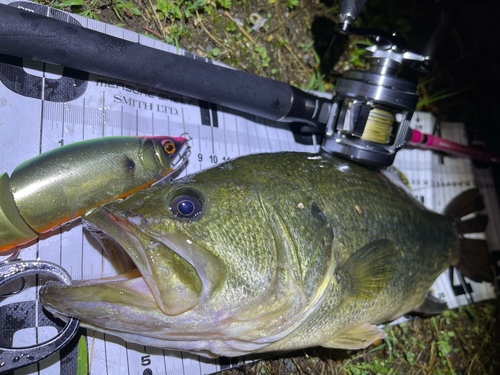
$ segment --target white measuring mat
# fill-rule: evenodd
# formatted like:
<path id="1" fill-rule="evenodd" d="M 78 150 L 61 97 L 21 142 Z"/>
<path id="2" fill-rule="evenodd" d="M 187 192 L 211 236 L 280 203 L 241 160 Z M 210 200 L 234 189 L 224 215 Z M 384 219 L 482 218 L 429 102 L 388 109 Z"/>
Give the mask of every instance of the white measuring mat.
<path id="1" fill-rule="evenodd" d="M 320 146 L 297 143 L 287 125 L 276 123 L 193 99 L 131 83 L 85 73 L 75 78 L 63 75 L 63 68 L 18 59 L 0 60 L 0 172 L 11 172 L 22 162 L 48 150 L 78 141 L 106 136 L 127 135 L 161 135 L 178 136 L 187 132 L 194 138 L 190 141 L 191 153 L 188 166 L 182 176 L 239 156 L 255 153 L 285 151 L 317 152 Z M 500 249 L 498 233 L 500 222 L 496 212 L 498 203 L 489 169 L 474 170 L 469 159 L 442 158 L 428 151 L 405 150 L 399 153 L 394 166 L 406 175 L 415 196 L 429 208 L 440 212 L 448 201 L 463 190 L 478 186 L 483 194 L 490 218 L 486 237 L 491 248 Z M 215 372 L 245 360 L 245 358 L 208 360 L 192 354 L 165 350 L 128 343 L 116 337 L 87 330 L 87 344 L 91 374 L 173 374 L 195 375 Z M 22 250 L 21 257 L 26 260 L 37 259 L 54 262 L 66 269 L 74 280 L 99 278 L 114 275 L 113 267 L 102 257 L 101 250 L 89 241 L 80 224 L 76 222 L 49 235 L 42 235 L 38 243 Z M 37 299 L 36 286 L 19 294 L 0 301 L 0 317 L 4 333 L 8 329 L 15 331 L 13 345 L 24 346 L 44 341 L 54 334 L 49 322 L 43 315 Z M 14 4 L 29 10 L 78 23 L 85 27 L 170 52 L 194 56 L 169 45 L 120 28 L 32 3 L 0 0 L 3 4 Z M 59 353 L 37 364 L 16 371 L 15 374 L 76 374 L 76 349 L 59 361 Z M 436 295 L 442 296 L 451 308 L 468 303 L 464 295 L 456 296 L 446 271 L 436 282 L 433 288 Z M 460 124 L 442 124 L 442 137 L 457 142 L 467 144 L 464 125 Z M 436 121 L 430 114 L 416 113 L 411 126 L 425 133 L 432 133 Z M 472 295 L 475 301 L 496 297 L 491 285 L 469 282 L 472 286 Z M 36 285 L 36 280 L 28 279 L 29 285 Z"/>

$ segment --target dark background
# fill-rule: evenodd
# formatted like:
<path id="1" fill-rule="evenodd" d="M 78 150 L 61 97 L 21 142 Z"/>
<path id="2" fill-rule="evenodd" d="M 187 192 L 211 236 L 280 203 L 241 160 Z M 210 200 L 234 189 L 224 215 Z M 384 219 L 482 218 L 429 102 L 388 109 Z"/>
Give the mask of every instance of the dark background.
<path id="1" fill-rule="evenodd" d="M 500 154 L 500 0 L 368 0 L 355 26 L 366 28 L 378 28 L 389 31 L 397 31 L 420 53 L 424 52 L 441 18 L 445 17 L 448 26 L 437 42 L 432 52 L 433 58 L 428 74 L 416 74 L 407 70 L 402 73 L 404 77 L 416 80 L 421 84 L 419 90 L 422 97 L 448 95 L 448 97 L 431 103 L 419 109 L 433 113 L 442 121 L 464 122 L 466 126 L 483 132 L 487 149 L 492 153 Z M 346 38 L 337 36 L 332 48 L 327 51 L 333 36 L 334 22 L 325 18 L 315 19 L 312 30 L 315 38 L 315 48 L 324 53 L 321 70 L 328 74 L 349 42 Z M 500 164 L 493 167 L 497 191 L 500 185 Z M 334 6 L 339 1 L 322 0 L 328 6 Z"/>

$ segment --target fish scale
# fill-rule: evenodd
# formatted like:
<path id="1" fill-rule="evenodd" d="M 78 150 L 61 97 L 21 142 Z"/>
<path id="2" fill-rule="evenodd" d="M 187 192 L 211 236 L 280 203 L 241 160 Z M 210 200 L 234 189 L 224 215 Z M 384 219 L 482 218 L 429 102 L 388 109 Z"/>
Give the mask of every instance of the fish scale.
<path id="1" fill-rule="evenodd" d="M 208 244 L 220 244 L 211 248 L 216 250 L 215 255 L 219 257 L 223 256 L 227 258 L 222 263 L 229 274 L 233 274 L 235 278 L 229 277 L 225 279 L 225 284 L 229 293 L 225 295 L 220 295 L 221 301 L 214 300 L 214 304 L 221 303 L 228 297 L 230 302 L 236 303 L 243 297 L 238 291 L 244 288 L 245 292 L 243 295 L 248 296 L 258 295 L 264 291 L 262 285 L 267 285 L 272 275 L 272 271 L 276 265 L 275 257 L 269 254 L 265 263 L 257 261 L 262 256 L 257 252 L 252 251 L 255 243 L 263 243 L 270 236 L 269 232 L 251 226 L 258 222 L 263 222 L 262 212 L 252 209 L 255 198 L 249 191 L 240 202 L 231 202 L 226 211 L 218 210 L 214 207 L 213 211 L 214 215 L 213 220 L 225 221 L 223 225 L 200 231 L 193 229 L 191 236 L 194 241 L 206 240 Z M 235 221 L 227 220 L 228 216 L 227 211 L 232 212 L 240 208 L 242 213 L 239 220 Z M 246 261 L 245 273 L 233 272 L 233 269 L 239 269 L 242 258 Z M 218 189 L 222 199 L 232 200 L 223 191 L 223 186 L 221 182 Z M 221 245 L 238 244 L 230 251 Z M 234 185 L 231 181 L 228 185 Z"/>

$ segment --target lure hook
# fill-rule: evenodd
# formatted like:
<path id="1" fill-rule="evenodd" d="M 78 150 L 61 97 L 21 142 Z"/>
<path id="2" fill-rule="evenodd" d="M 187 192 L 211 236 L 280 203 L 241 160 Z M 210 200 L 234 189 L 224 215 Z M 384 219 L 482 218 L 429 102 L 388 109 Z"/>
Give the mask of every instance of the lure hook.
<path id="1" fill-rule="evenodd" d="M 181 135 L 181 138 L 186 138 L 187 140 L 186 144 L 184 146 L 180 151 L 178 157 L 172 162 L 171 169 L 176 170 L 180 167 L 185 165 L 191 153 L 190 148 L 188 144 L 193 138 L 186 132 Z"/>
<path id="2" fill-rule="evenodd" d="M 79 326 L 79 321 L 73 318 L 70 318 L 63 329 L 53 338 L 41 344 L 26 347 L 12 348 L 8 348 L 0 347 L 0 372 L 9 371 L 16 369 L 38 362 L 59 350 L 69 342 L 73 338 L 77 331 Z M 66 285 L 71 285 L 72 281 L 70 276 L 64 269 L 57 265 L 49 262 L 39 261 L 28 261 L 17 260 L 0 263 L 0 287 L 1 287 L 19 278 L 23 278 L 30 275 L 39 274 L 54 277 Z"/>
<path id="3" fill-rule="evenodd" d="M 181 134 L 180 137 L 185 138 L 186 138 L 188 142 L 192 140 L 194 138 L 187 132 L 185 132 Z"/>

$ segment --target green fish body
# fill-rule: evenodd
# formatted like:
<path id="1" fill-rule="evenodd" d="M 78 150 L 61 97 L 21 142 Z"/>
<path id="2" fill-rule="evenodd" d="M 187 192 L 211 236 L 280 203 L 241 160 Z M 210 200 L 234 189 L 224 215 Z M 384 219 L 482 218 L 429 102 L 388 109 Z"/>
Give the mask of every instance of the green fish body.
<path id="1" fill-rule="evenodd" d="M 339 348 L 362 348 L 385 335 L 375 324 L 389 321 L 426 304 L 426 294 L 437 277 L 460 257 L 459 237 L 452 218 L 429 211 L 409 194 L 377 172 L 333 156 L 299 153 L 277 153 L 245 156 L 178 180 L 166 186 L 145 189 L 122 201 L 114 202 L 87 211 L 83 216 L 92 232 L 109 235 L 131 258 L 138 270 L 107 279 L 76 282 L 74 286 L 51 285 L 40 291 L 44 306 L 61 316 L 79 318 L 83 325 L 142 344 L 212 355 L 236 356 L 253 352 L 296 349 L 320 345 Z"/>

